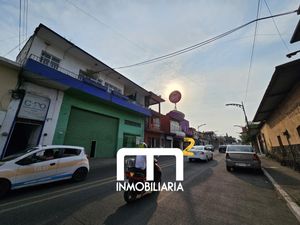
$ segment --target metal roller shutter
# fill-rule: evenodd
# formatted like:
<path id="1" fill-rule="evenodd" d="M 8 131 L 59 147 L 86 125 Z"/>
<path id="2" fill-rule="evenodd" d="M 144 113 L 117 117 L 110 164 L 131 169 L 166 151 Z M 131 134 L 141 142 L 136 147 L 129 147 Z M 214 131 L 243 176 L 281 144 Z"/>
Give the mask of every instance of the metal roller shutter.
<path id="1" fill-rule="evenodd" d="M 64 141 L 64 144 L 69 145 L 75 145 L 85 147 L 87 154 L 93 157 L 111 157 L 115 156 L 117 144 L 118 119 L 87 111 L 76 108 L 72 108 L 70 114 L 66 133 Z M 91 151 L 94 147 L 95 152 Z"/>

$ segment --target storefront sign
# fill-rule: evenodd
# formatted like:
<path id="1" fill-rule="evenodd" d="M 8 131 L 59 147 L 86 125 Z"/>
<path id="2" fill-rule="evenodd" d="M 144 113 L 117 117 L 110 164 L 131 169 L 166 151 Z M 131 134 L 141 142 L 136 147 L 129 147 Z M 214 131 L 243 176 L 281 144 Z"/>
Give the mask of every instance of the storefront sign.
<path id="1" fill-rule="evenodd" d="M 27 93 L 24 97 L 18 116 L 20 118 L 36 120 L 40 121 L 44 121 L 46 117 L 50 101 L 48 98 L 43 97 L 34 95 Z"/>

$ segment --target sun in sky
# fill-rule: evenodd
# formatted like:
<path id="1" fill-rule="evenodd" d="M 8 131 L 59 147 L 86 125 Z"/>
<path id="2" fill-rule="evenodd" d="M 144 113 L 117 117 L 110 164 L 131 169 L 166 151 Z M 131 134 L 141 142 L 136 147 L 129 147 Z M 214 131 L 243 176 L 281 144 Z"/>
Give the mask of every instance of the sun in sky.
<path id="1" fill-rule="evenodd" d="M 183 98 L 184 94 L 184 87 L 183 89 L 184 84 L 180 84 L 177 80 L 176 82 L 173 82 L 167 83 L 165 89 L 164 94 L 165 98 L 168 98 L 171 92 L 176 90 L 180 92 Z"/>

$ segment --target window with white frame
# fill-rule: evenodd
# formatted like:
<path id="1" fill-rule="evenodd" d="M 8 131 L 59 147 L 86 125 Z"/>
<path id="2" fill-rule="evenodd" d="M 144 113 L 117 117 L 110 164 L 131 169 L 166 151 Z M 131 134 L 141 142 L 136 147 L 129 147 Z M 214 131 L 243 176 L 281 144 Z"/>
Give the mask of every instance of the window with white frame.
<path id="1" fill-rule="evenodd" d="M 170 132 L 173 133 L 178 132 L 176 131 L 181 131 L 181 128 L 179 122 L 175 121 L 170 121 Z"/>
<path id="2" fill-rule="evenodd" d="M 114 91 L 118 93 L 122 94 L 122 90 L 119 88 L 109 83 L 105 82 L 105 86 L 108 88 L 108 92 L 110 92 Z"/>
<path id="3" fill-rule="evenodd" d="M 48 66 L 57 70 L 59 66 L 60 60 L 60 59 L 50 54 L 45 51 L 42 51 L 40 59 L 40 62 Z"/>

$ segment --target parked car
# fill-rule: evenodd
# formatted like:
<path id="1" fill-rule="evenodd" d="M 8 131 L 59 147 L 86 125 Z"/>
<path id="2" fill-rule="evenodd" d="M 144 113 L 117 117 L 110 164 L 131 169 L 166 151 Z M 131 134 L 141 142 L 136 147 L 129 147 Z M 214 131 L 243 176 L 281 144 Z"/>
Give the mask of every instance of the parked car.
<path id="1" fill-rule="evenodd" d="M 225 145 L 220 145 L 219 148 L 219 152 L 221 153 L 225 153 L 226 151 L 227 146 Z"/>
<path id="2" fill-rule="evenodd" d="M 0 197 L 10 190 L 14 189 L 57 181 L 68 179 L 72 179 L 75 181 L 81 181 L 85 179 L 89 170 L 89 163 L 83 147 L 58 145 L 50 145 L 46 146 L 42 146 L 30 148 L 22 152 L 17 153 L 4 158 L 0 162 Z"/>
<path id="3" fill-rule="evenodd" d="M 253 146 L 247 145 L 228 145 L 226 149 L 226 167 L 228 171 L 231 171 L 231 169 L 236 167 L 251 168 L 256 170 L 259 171 L 261 170 L 261 162 L 258 156 L 252 147 Z"/>
<path id="4" fill-rule="evenodd" d="M 197 145 L 193 147 L 190 151 L 191 152 L 195 155 L 193 156 L 188 156 L 188 158 L 190 162 L 197 159 L 208 161 L 213 159 L 213 153 L 209 150 L 205 149 L 205 146 Z"/>
<path id="5" fill-rule="evenodd" d="M 214 146 L 212 145 L 205 145 L 205 149 L 210 151 L 214 152 Z"/>

